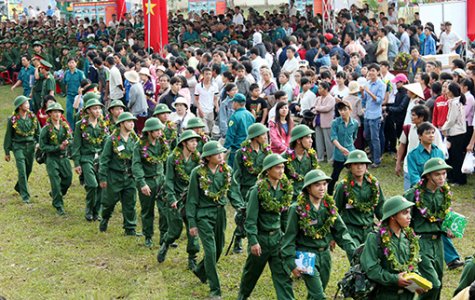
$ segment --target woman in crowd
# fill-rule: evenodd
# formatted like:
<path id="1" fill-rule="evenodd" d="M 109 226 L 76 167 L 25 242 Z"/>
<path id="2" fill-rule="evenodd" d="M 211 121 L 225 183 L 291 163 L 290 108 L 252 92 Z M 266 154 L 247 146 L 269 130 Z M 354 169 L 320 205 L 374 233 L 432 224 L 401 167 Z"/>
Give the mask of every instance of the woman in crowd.
<path id="1" fill-rule="evenodd" d="M 283 153 L 289 146 L 290 138 L 292 129 L 294 125 L 289 109 L 288 104 L 284 102 L 279 102 L 276 106 L 276 115 L 274 119 L 269 121 L 271 150 L 275 153 Z"/>
<path id="2" fill-rule="evenodd" d="M 330 84 L 326 82 L 321 82 L 319 85 L 319 92 L 320 96 L 318 97 L 314 108 L 316 115 L 314 123 L 315 127 L 315 130 L 318 159 L 321 163 L 324 159 L 325 152 L 326 154 L 326 158 L 330 163 L 333 159 L 333 145 L 330 138 L 331 134 L 331 123 L 334 117 L 335 98 L 329 93 L 330 88 Z"/>

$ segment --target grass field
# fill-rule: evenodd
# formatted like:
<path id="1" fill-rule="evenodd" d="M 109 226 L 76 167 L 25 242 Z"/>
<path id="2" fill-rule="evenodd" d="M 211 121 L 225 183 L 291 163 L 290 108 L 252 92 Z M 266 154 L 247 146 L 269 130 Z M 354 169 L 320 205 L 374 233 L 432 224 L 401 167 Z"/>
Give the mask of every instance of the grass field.
<path id="1" fill-rule="evenodd" d="M 143 238 L 123 236 L 120 205 L 116 208 L 107 233 L 99 233 L 97 223 L 87 223 L 83 213 L 85 194 L 75 174 L 72 186 L 65 198 L 66 217 L 57 216 L 48 195 L 50 188 L 45 166 L 35 164 L 30 180 L 31 205 L 24 205 L 13 189 L 17 175 L 14 162 L 6 163 L 2 155 L 0 166 L 0 294 L 9 299 L 205 299 L 208 295 L 208 286 L 202 284 L 187 268 L 184 236 L 179 240 L 177 249 L 170 249 L 166 261 L 159 265 L 156 260 L 157 245 L 151 250 L 143 246 Z M 238 292 L 239 282 L 246 254 L 222 256 L 218 265 L 224 299 L 235 299 Z M 385 195 L 389 196 L 402 193 L 402 179 L 395 176 L 393 172 L 394 161 L 386 156 L 382 167 L 372 173 L 379 178 Z M 455 209 L 473 219 L 473 177 L 467 186 L 455 189 Z M 336 290 L 336 283 L 342 277 L 348 266 L 345 254 L 338 248 L 333 254 L 333 270 L 327 294 L 332 300 Z M 6 120 L 12 110 L 12 103 L 20 88 L 13 94 L 7 86 L 0 86 L 0 137 L 3 142 Z M 253 294 L 251 299 L 274 299 L 275 295 L 267 267 Z M 470 221 L 465 239 L 454 241 L 462 257 L 470 255 L 474 252 L 473 234 L 475 230 L 474 223 Z M 446 270 L 444 280 L 443 299 L 450 299 L 459 279 L 461 270 L 451 271 Z M 295 281 L 296 299 L 304 299 L 306 295 L 304 282 Z M 231 238 L 233 229 L 232 218 L 232 209 L 228 209 L 227 243 Z M 324 164 L 323 169 L 329 173 L 330 167 Z M 158 243 L 158 235 L 153 239 Z"/>

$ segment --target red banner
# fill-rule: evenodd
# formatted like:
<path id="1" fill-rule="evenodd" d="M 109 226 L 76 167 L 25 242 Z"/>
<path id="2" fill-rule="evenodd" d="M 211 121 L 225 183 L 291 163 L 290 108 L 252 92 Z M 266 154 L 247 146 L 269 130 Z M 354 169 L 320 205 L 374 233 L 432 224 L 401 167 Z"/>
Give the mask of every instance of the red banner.
<path id="1" fill-rule="evenodd" d="M 467 0 L 466 5 L 467 3 L 467 11 L 466 9 L 467 17 L 467 36 L 469 37 L 470 41 L 474 41 L 475 39 L 475 19 L 473 15 L 473 13 L 475 10 L 475 0 Z"/>
<path id="2" fill-rule="evenodd" d="M 126 3 L 126 1 L 124 0 L 116 0 L 117 6 L 117 20 L 119 20 L 119 21 L 123 19 L 123 14 L 127 12 Z"/>
<path id="3" fill-rule="evenodd" d="M 143 0 L 144 22 L 144 34 L 145 46 L 146 48 L 150 47 L 153 48 L 154 52 L 160 52 L 164 45 L 168 44 L 168 25 L 167 0 Z"/>

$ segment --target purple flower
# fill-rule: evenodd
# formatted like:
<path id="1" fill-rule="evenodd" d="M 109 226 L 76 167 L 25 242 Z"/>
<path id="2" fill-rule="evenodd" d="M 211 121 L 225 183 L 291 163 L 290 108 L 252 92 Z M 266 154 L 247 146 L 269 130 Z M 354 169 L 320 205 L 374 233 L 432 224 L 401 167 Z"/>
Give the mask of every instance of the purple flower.
<path id="1" fill-rule="evenodd" d="M 420 195 L 420 192 L 417 188 L 415 191 L 415 195 L 418 196 Z"/>
<path id="2" fill-rule="evenodd" d="M 243 155 L 242 159 L 245 161 L 246 159 L 247 161 L 247 156 Z"/>
<path id="3" fill-rule="evenodd" d="M 330 211 L 332 215 L 336 214 L 336 213 L 335 209 L 331 209 L 331 211 Z"/>
<path id="4" fill-rule="evenodd" d="M 84 131 L 82 134 L 83 139 L 84 138 L 88 137 L 87 136 L 87 135 Z"/>
<path id="5" fill-rule="evenodd" d="M 384 249 L 384 255 L 387 256 L 389 255 L 389 250 L 386 246 Z"/>
<path id="6" fill-rule="evenodd" d="M 303 208 L 300 206 L 301 205 L 297 206 L 297 210 L 301 210 Z"/>
<path id="7" fill-rule="evenodd" d="M 303 212 L 302 215 L 302 217 L 305 217 L 303 218 L 307 217 L 307 213 L 305 212 Z"/>
<path id="8" fill-rule="evenodd" d="M 386 228 L 382 227 L 380 230 L 380 234 L 382 235 L 386 233 L 386 231 L 387 233 Z"/>
<path id="9" fill-rule="evenodd" d="M 246 147 L 242 147 L 241 150 L 243 152 L 247 151 L 246 150 Z"/>
<path id="10" fill-rule="evenodd" d="M 178 165 L 179 164 L 179 160 L 175 160 L 175 164 Z"/>
<path id="11" fill-rule="evenodd" d="M 349 196 L 349 192 L 345 192 L 345 197 L 348 197 Z"/>
<path id="12" fill-rule="evenodd" d="M 427 208 L 422 208 L 421 210 L 420 208 L 420 213 L 423 215 L 425 215 L 427 211 Z"/>

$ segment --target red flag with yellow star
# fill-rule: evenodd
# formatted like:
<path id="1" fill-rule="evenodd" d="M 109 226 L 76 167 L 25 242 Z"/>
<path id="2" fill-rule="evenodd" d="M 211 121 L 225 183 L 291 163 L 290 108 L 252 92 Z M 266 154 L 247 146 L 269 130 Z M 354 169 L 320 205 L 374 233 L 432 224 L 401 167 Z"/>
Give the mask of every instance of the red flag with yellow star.
<path id="1" fill-rule="evenodd" d="M 150 47 L 153 48 L 154 52 L 160 52 L 164 45 L 168 44 L 168 25 L 167 2 L 166 0 L 143 0 L 144 22 L 144 34 L 145 46 L 146 48 Z"/>

